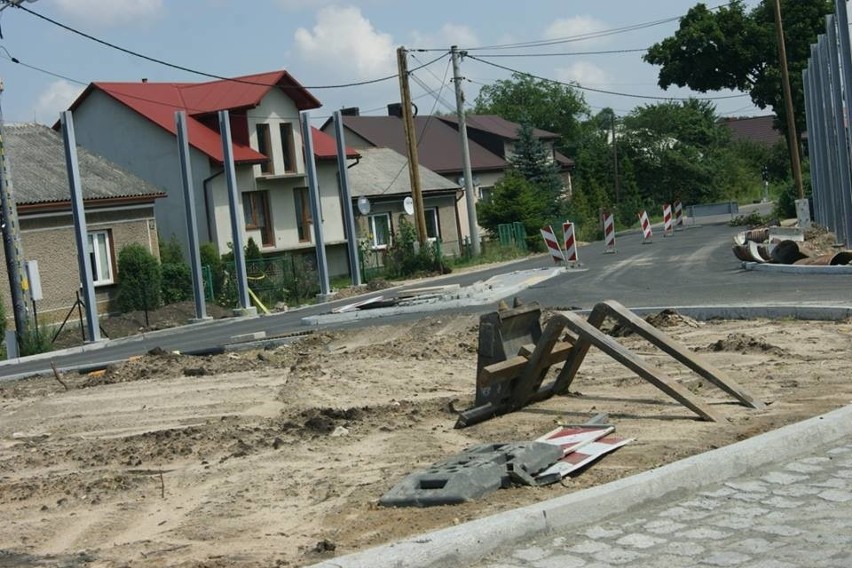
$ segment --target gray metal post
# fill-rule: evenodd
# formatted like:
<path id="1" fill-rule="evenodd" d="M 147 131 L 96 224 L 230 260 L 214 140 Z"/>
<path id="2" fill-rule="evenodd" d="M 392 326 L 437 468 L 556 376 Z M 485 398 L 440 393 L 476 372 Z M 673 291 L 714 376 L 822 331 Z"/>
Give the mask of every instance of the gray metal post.
<path id="1" fill-rule="evenodd" d="M 464 100 L 460 72 L 460 53 L 457 46 L 451 46 L 451 50 L 453 69 L 453 77 L 456 99 L 456 107 L 463 162 L 463 171 L 466 202 L 468 213 L 468 223 L 472 247 L 472 254 L 477 257 L 480 253 L 480 239 L 476 208 L 476 199 L 474 194 L 471 164 L 464 106 Z"/>
<path id="2" fill-rule="evenodd" d="M 836 156 L 831 145 L 833 122 L 830 118 L 830 99 L 827 78 L 827 68 L 824 64 L 825 59 L 823 55 L 825 44 L 825 35 L 819 35 L 816 48 L 815 63 L 818 110 L 818 120 L 820 132 L 820 140 L 825 159 L 824 177 L 826 216 L 826 226 L 831 230 L 837 232 L 837 212 L 834 203 L 834 190 L 836 183 Z"/>
<path id="3" fill-rule="evenodd" d="M 300 116 L 303 142 L 310 197 L 310 202 L 317 261 L 317 267 L 320 286 L 320 294 L 324 298 L 330 295 L 330 288 L 327 262 L 322 225 L 322 213 L 319 188 L 316 170 L 314 149 L 310 123 L 310 111 L 301 111 Z"/>
<path id="4" fill-rule="evenodd" d="M 819 172 L 819 182 L 820 186 L 819 205 L 821 212 L 821 224 L 826 227 L 831 227 L 832 222 L 829 204 L 830 199 L 829 156 L 825 143 L 825 130 L 823 102 L 823 91 L 821 81 L 821 73 L 818 48 L 818 44 L 811 44 L 811 63 L 809 69 L 813 101 L 812 106 L 814 111 L 813 124 L 814 131 L 813 136 L 809 136 L 809 144 L 813 144 L 813 155 L 818 158 L 817 165 Z"/>
<path id="5" fill-rule="evenodd" d="M 836 144 L 841 182 L 838 188 L 838 200 L 841 207 L 842 223 L 843 228 L 841 242 L 848 245 L 850 232 L 852 225 L 852 204 L 849 200 L 852 175 L 850 171 L 849 152 L 847 141 L 846 127 L 844 123 L 843 100 L 841 84 L 841 71 L 840 67 L 835 19 L 833 15 L 827 15 L 826 20 L 826 26 L 828 34 L 828 46 L 833 106 L 834 110 L 835 127 L 837 139 Z"/>
<path id="6" fill-rule="evenodd" d="M 5 139 L 3 131 L 3 122 L 2 109 L 0 109 L 0 228 L 2 232 L 9 285 L 15 324 L 15 338 L 19 342 L 28 325 L 27 300 L 27 287 L 24 280 L 25 276 L 23 269 L 23 254 L 20 235 L 20 229 L 11 181 L 7 173 L 8 164 L 5 151 Z M 7 351 L 18 353 L 18 345 L 13 346 L 7 342 Z M 2 83 L 0 83 L 0 92 L 2 92 Z"/>
<path id="7" fill-rule="evenodd" d="M 184 203 L 189 252 L 189 258 L 192 277 L 196 320 L 202 320 L 209 319 L 207 315 L 198 241 L 194 194 L 192 184 L 192 179 L 188 133 L 186 122 L 186 113 L 178 110 L 175 114 L 178 147 L 184 195 Z"/>
<path id="8" fill-rule="evenodd" d="M 808 143 L 808 154 L 810 176 L 815 219 L 816 222 L 822 224 L 821 213 L 819 209 L 819 198 L 821 193 L 821 189 L 819 183 L 819 169 L 817 166 L 817 158 L 814 154 L 811 138 L 814 134 L 814 111 L 812 107 L 813 100 L 809 69 L 806 67 L 802 73 L 803 90 L 805 106 L 805 111 L 806 129 L 809 134 Z"/>
<path id="9" fill-rule="evenodd" d="M 248 291 L 247 276 L 241 219 L 239 218 L 240 204 L 233 155 L 232 141 L 229 118 L 229 111 L 224 110 L 218 112 L 220 131 L 222 140 L 224 168 L 229 198 L 229 209 L 232 232 L 232 242 L 236 271 L 236 276 L 240 309 L 245 313 L 256 313 L 256 309 L 251 306 Z"/>
<path id="10" fill-rule="evenodd" d="M 852 88 L 852 48 L 850 42 L 849 26 L 846 0 L 837 0 L 835 4 L 837 27 L 839 35 L 840 53 L 840 65 L 842 69 L 842 74 L 846 107 L 845 112 L 846 125 L 852 125 Z M 852 187 L 847 186 L 844 190 L 846 201 L 850 208 L 847 227 L 848 232 L 852 233 Z M 847 127 L 845 130 L 847 138 L 847 150 L 852 154 L 852 128 Z M 852 234 L 847 234 L 847 239 L 852 238 Z"/>
<path id="11" fill-rule="evenodd" d="M 837 146 L 838 139 L 834 117 L 836 110 L 832 96 L 832 81 L 828 64 L 829 60 L 829 52 L 828 37 L 822 33 L 818 39 L 818 44 L 824 104 L 824 114 L 826 130 L 826 141 L 827 149 L 830 160 L 830 182 L 829 186 L 830 196 L 830 204 L 832 216 L 832 228 L 839 243 L 843 240 L 844 220 L 841 203 L 839 199 L 840 171 L 841 166 L 838 160 L 839 152 Z"/>
<path id="12" fill-rule="evenodd" d="M 354 214 L 348 176 L 348 168 L 346 162 L 346 152 L 343 119 L 341 111 L 337 110 L 333 114 L 334 128 L 336 141 L 339 178 L 344 220 L 347 237 L 347 245 L 351 276 L 353 286 L 360 286 L 362 282 L 358 250 L 357 235 L 355 227 Z"/>
<path id="13" fill-rule="evenodd" d="M 100 330 L 90 257 L 88 246 L 88 236 L 79 170 L 73 119 L 71 111 L 63 111 L 60 115 L 69 185 L 71 197 L 71 202 L 78 256 L 78 267 L 85 303 L 87 318 L 86 324 L 89 339 L 93 342 L 101 341 Z"/>

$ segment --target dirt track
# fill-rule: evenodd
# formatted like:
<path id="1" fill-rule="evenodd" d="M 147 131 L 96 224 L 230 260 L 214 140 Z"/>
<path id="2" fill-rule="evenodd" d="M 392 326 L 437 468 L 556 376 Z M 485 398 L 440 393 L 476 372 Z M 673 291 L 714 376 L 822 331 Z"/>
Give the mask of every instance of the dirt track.
<path id="1" fill-rule="evenodd" d="M 455 430 L 451 402 L 459 409 L 471 404 L 475 374 L 477 321 L 471 317 L 425 318 L 416 324 L 314 334 L 296 344 L 272 350 L 197 358 L 164 354 L 125 363 L 99 377 L 66 375 L 67 391 L 51 377 L 2 385 L 0 394 L 0 566 L 298 566 L 614 480 L 848 404 L 852 396 L 847 371 L 852 323 L 777 321 L 682 323 L 665 330 L 724 370 L 757 397 L 772 404 L 764 411 L 747 410 L 634 336 L 618 339 L 684 383 L 729 419 L 727 425 L 703 422 L 642 380 L 593 349 L 572 388 L 573 393 L 464 430 Z M 557 421 L 579 422 L 597 412 L 608 412 L 619 433 L 637 440 L 563 485 L 501 490 L 480 501 L 459 506 L 424 509 L 383 509 L 376 500 L 405 474 L 477 443 L 530 440 L 552 429 Z"/>

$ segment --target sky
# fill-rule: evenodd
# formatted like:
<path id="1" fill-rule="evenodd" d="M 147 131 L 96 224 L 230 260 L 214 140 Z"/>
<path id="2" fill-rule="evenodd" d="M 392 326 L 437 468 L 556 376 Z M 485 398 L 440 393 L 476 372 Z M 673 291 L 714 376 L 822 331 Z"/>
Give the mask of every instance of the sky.
<path id="1" fill-rule="evenodd" d="M 420 114 L 455 111 L 455 100 L 448 51 L 452 44 L 480 59 L 465 57 L 460 65 L 466 102 L 472 104 L 481 86 L 512 75 L 496 65 L 563 82 L 577 82 L 593 113 L 609 106 L 622 116 L 638 106 L 660 102 L 652 97 L 732 97 L 714 101 L 721 116 L 757 116 L 772 112 L 755 108 L 745 94 L 729 91 L 694 93 L 687 89 L 661 90 L 656 83 L 658 68 L 642 61 L 643 50 L 674 33 L 682 16 L 697 2 L 690 0 L 528 0 L 524 2 L 501 0 L 341 0 L 27 0 L 21 6 L 75 30 L 133 52 L 204 73 L 230 77 L 285 68 L 324 104 L 310 114 L 318 122 L 342 107 L 359 107 L 362 115 L 386 115 L 386 104 L 400 100 L 398 79 L 359 84 L 396 75 L 396 48 L 403 45 L 410 51 L 411 92 Z M 52 124 L 90 81 L 206 81 L 210 78 L 135 57 L 76 34 L 16 7 L 0 11 L 0 77 L 3 81 L 2 108 L 4 121 Z M 722 4 L 725 0 L 710 1 L 707 6 Z M 758 0 L 746 0 L 746 6 L 753 7 Z"/>

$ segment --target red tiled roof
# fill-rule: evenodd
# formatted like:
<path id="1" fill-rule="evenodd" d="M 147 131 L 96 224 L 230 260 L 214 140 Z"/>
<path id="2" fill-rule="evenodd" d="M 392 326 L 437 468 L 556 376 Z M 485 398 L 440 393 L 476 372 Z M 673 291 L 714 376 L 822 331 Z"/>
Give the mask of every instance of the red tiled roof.
<path id="1" fill-rule="evenodd" d="M 506 120 L 498 115 L 466 115 L 466 124 L 468 129 L 476 129 L 491 133 L 505 139 L 513 140 L 517 140 L 520 124 Z M 536 128 L 533 128 L 533 137 L 540 139 L 559 139 L 559 134 Z M 456 116 L 442 116 L 441 120 L 457 126 L 458 120 Z"/>
<path id="2" fill-rule="evenodd" d="M 774 118 L 771 114 L 766 116 L 750 117 L 724 118 L 720 120 L 720 123 L 728 127 L 734 140 L 748 140 L 760 144 L 773 145 L 784 137 L 779 131 L 774 128 Z"/>
<path id="3" fill-rule="evenodd" d="M 272 72 L 238 77 L 231 80 L 220 80 L 202 83 L 92 82 L 70 107 L 73 112 L 95 89 L 103 92 L 172 134 L 176 134 L 174 113 L 179 110 L 187 111 L 188 143 L 219 163 L 224 161 L 220 134 L 202 123 L 199 118 L 223 110 L 235 110 L 255 107 L 272 88 L 279 86 L 300 110 L 318 108 L 322 104 L 285 71 Z M 243 144 L 233 143 L 234 160 L 238 163 L 258 163 L 268 160 L 266 156 Z"/>
<path id="4" fill-rule="evenodd" d="M 316 159 L 325 160 L 337 159 L 337 146 L 336 139 L 314 127 L 311 127 L 313 146 L 314 144 L 314 154 Z M 357 151 L 347 146 L 346 149 L 346 158 L 357 158 L 361 156 Z"/>
<path id="5" fill-rule="evenodd" d="M 463 168 L 458 131 L 435 117 L 424 116 L 415 118 L 415 126 L 418 143 L 418 157 L 420 164 L 437 173 L 444 174 L 461 172 Z M 376 147 L 387 147 L 407 156 L 407 151 L 402 120 L 394 116 L 343 116 L 344 125 Z M 505 160 L 472 141 L 469 143 L 472 171 L 504 170 L 508 165 Z"/>

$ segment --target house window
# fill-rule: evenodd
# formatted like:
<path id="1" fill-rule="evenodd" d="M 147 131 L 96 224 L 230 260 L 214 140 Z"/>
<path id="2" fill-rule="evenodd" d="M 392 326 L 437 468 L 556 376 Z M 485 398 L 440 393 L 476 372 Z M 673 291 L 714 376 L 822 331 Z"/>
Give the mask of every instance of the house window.
<path id="1" fill-rule="evenodd" d="M 391 232 L 390 215 L 387 213 L 383 213 L 369 216 L 369 225 L 372 247 L 378 249 L 386 249 L 391 243 Z"/>
<path id="2" fill-rule="evenodd" d="M 300 242 L 310 242 L 311 238 L 311 225 L 312 221 L 310 209 L 310 203 L 309 199 L 308 188 L 302 187 L 294 189 L 294 193 L 296 221 L 298 236 Z"/>
<path id="3" fill-rule="evenodd" d="M 432 241 L 440 239 L 440 233 L 437 208 L 424 209 L 426 229 L 428 239 Z"/>
<path id="4" fill-rule="evenodd" d="M 484 203 L 490 203 L 492 199 L 492 195 L 493 187 L 479 187 L 479 199 Z"/>
<path id="5" fill-rule="evenodd" d="M 112 245 L 109 231 L 88 232 L 88 251 L 92 273 L 93 282 L 95 286 L 113 284 Z"/>
<path id="6" fill-rule="evenodd" d="M 294 140 L 293 127 L 291 123 L 281 123 L 279 127 L 280 129 L 280 133 L 282 152 L 285 172 L 290 173 L 296 172 L 295 155 L 295 145 Z"/>
<path id="7" fill-rule="evenodd" d="M 242 193 L 243 201 L 243 208 L 245 225 L 247 230 L 259 230 L 261 237 L 262 246 L 274 246 L 273 232 L 270 220 L 269 209 L 269 199 L 267 191 L 257 191 Z"/>
<path id="8" fill-rule="evenodd" d="M 273 169 L 272 165 L 273 163 L 270 151 L 271 147 L 270 134 L 270 129 L 268 124 L 257 124 L 256 127 L 258 151 L 268 157 L 268 160 L 260 164 L 261 172 L 265 174 L 272 173 Z"/>

